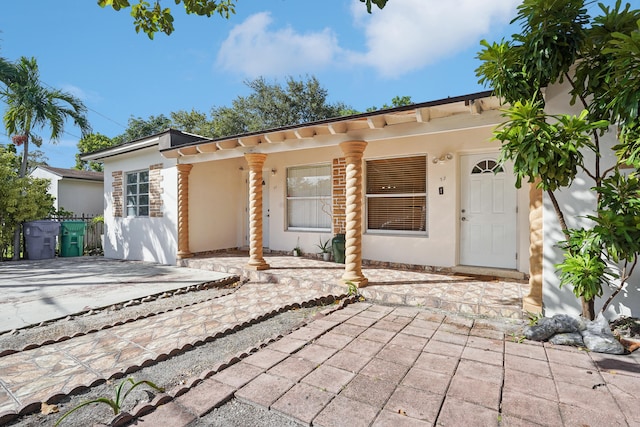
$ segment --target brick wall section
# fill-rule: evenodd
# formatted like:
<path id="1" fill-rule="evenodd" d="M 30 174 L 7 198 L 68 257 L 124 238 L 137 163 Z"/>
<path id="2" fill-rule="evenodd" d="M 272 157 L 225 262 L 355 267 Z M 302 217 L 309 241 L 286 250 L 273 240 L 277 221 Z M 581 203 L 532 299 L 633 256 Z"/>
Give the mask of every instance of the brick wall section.
<path id="1" fill-rule="evenodd" d="M 333 234 L 344 234 L 346 229 L 346 162 L 345 158 L 333 159 L 332 172 L 332 192 L 333 196 L 332 205 L 332 218 Z"/>
<path id="2" fill-rule="evenodd" d="M 149 184 L 150 198 L 149 202 L 150 204 L 149 217 L 163 217 L 163 204 L 162 197 L 163 191 L 162 182 L 163 178 L 161 174 L 163 163 L 151 165 L 149 168 Z"/>
<path id="3" fill-rule="evenodd" d="M 114 217 L 123 217 L 123 171 L 113 171 L 112 174 L 113 181 L 112 184 L 112 192 L 113 214 Z"/>

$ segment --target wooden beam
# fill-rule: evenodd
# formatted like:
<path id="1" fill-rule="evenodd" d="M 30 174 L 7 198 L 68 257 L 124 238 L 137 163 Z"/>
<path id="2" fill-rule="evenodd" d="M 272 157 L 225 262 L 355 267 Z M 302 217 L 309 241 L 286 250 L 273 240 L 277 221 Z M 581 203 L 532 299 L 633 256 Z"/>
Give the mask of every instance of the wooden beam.
<path id="1" fill-rule="evenodd" d="M 420 108 L 416 109 L 416 116 L 417 122 L 422 123 L 426 123 L 430 121 L 431 119 L 430 109 L 428 108 Z"/>
<path id="2" fill-rule="evenodd" d="M 367 118 L 367 122 L 370 129 L 381 129 L 385 127 L 386 123 L 384 116 L 373 116 L 375 117 L 371 117 Z"/>
<path id="3" fill-rule="evenodd" d="M 178 158 L 180 157 L 180 153 L 176 150 L 171 150 L 173 151 L 168 151 L 162 152 L 162 156 L 169 159 L 173 159 Z"/>
<path id="4" fill-rule="evenodd" d="M 285 138 L 285 134 L 282 132 L 273 132 L 275 133 L 264 134 L 264 139 L 265 139 L 267 143 L 280 143 L 284 142 Z"/>
<path id="5" fill-rule="evenodd" d="M 332 123 L 328 125 L 329 132 L 334 135 L 340 134 L 344 134 L 347 132 L 348 126 L 347 122 L 339 122 L 335 123 Z"/>
<path id="6" fill-rule="evenodd" d="M 295 136 L 299 139 L 310 138 L 314 136 L 315 135 L 315 131 L 313 128 L 309 127 L 310 128 L 304 128 L 296 129 L 294 132 Z"/>
<path id="7" fill-rule="evenodd" d="M 214 143 L 209 143 L 207 144 L 199 145 L 198 148 L 201 153 L 209 153 L 217 151 L 218 149 L 217 145 Z"/>
<path id="8" fill-rule="evenodd" d="M 192 146 L 190 147 L 185 147 L 177 149 L 182 156 L 187 156 L 199 154 L 196 146 Z"/>
<path id="9" fill-rule="evenodd" d="M 238 138 L 238 142 L 241 146 L 246 147 L 255 147 L 259 144 L 260 140 L 259 136 L 250 136 L 246 137 Z"/>
<path id="10" fill-rule="evenodd" d="M 217 142 L 217 145 L 220 150 L 228 150 L 236 148 L 238 145 L 237 139 L 229 139 L 231 140 L 226 140 Z"/>

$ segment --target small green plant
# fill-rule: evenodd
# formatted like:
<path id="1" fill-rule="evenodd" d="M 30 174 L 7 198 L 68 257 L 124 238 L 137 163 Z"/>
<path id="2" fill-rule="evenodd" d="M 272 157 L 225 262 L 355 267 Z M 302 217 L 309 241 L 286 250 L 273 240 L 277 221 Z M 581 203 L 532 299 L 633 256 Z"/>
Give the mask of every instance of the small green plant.
<path id="1" fill-rule="evenodd" d="M 518 343 L 522 343 L 527 338 L 523 335 L 517 335 L 516 333 L 512 333 L 511 335 L 512 339 L 513 342 Z"/>
<path id="2" fill-rule="evenodd" d="M 104 223 L 104 216 L 102 215 L 98 215 L 94 217 L 93 217 L 91 221 L 93 224 Z"/>
<path id="3" fill-rule="evenodd" d="M 317 246 L 320 250 L 320 253 L 330 253 L 331 249 L 330 240 L 327 240 L 323 242 L 321 236 L 319 239 L 319 244 L 315 246 Z"/>
<path id="4" fill-rule="evenodd" d="M 357 286 L 352 282 L 350 281 L 348 281 L 344 284 L 346 284 L 348 288 L 347 293 L 348 296 L 358 296 L 359 294 L 359 290 Z"/>
<path id="5" fill-rule="evenodd" d="M 535 313 L 527 311 L 526 313 L 528 320 L 529 327 L 530 326 L 534 326 L 538 324 L 538 322 L 545 316 L 541 313 L 543 312 Z"/>
<path id="6" fill-rule="evenodd" d="M 109 406 L 113 410 L 114 416 L 119 414 L 121 412 L 123 404 L 128 395 L 137 387 L 143 384 L 163 393 L 164 389 L 157 386 L 152 382 L 145 380 L 135 382 L 133 378 L 129 377 L 121 382 L 115 389 L 115 399 L 111 399 L 103 397 L 90 400 L 81 403 L 67 412 L 55 423 L 54 427 L 59 425 L 66 417 L 81 408 L 94 403 L 103 403 Z M 124 385 L 128 383 L 131 384 L 130 388 L 123 394 Z"/>

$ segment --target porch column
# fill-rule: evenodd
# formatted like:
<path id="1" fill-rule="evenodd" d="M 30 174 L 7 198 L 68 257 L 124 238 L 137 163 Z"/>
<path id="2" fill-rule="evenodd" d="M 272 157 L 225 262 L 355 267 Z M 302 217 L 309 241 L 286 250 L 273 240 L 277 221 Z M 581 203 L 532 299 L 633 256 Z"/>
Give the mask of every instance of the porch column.
<path id="1" fill-rule="evenodd" d="M 190 252 L 189 245 L 189 175 L 193 165 L 191 164 L 177 164 L 178 176 L 178 247 L 177 258 L 180 259 L 192 257 L 194 255 Z"/>
<path id="2" fill-rule="evenodd" d="M 347 141 L 339 145 L 345 156 L 346 166 L 346 206 L 345 213 L 346 217 L 345 232 L 346 236 L 345 251 L 345 271 L 341 280 L 345 283 L 350 282 L 354 283 L 357 287 L 363 287 L 367 285 L 368 279 L 363 275 L 361 270 L 362 262 L 362 198 L 363 192 L 362 165 L 363 153 L 367 145 L 365 141 Z"/>
<path id="3" fill-rule="evenodd" d="M 529 201 L 530 246 L 530 255 L 529 259 L 530 269 L 530 276 L 529 280 L 530 290 L 528 295 L 523 298 L 523 310 L 532 313 L 541 313 L 543 309 L 543 216 L 543 209 L 542 190 L 536 187 L 540 180 L 536 180 L 535 182 L 530 184 Z"/>
<path id="4" fill-rule="evenodd" d="M 250 243 L 250 258 L 246 268 L 254 270 L 263 270 L 271 268 L 263 259 L 263 226 L 262 215 L 263 211 L 262 174 L 262 168 L 267 155 L 255 153 L 248 153 L 244 154 L 249 166 L 249 203 L 250 233 L 249 237 Z"/>

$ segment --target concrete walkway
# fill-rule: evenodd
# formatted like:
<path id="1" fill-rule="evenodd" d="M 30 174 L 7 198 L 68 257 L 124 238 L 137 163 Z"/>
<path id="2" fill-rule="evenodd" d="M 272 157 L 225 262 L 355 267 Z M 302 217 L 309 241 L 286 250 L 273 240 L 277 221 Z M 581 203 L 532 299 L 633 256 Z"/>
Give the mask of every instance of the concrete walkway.
<path id="1" fill-rule="evenodd" d="M 440 314 L 412 307 L 394 307 L 357 303 L 315 321 L 203 381 L 185 393 L 140 419 L 136 425 L 183 427 L 234 397 L 279 413 L 305 425 L 322 426 L 628 426 L 640 426 L 640 357 L 605 355 L 532 342 L 519 342 L 490 322 Z"/>
<path id="2" fill-rule="evenodd" d="M 234 397 L 273 410 L 308 425 L 529 425 L 640 425 L 640 355 L 618 356 L 591 354 L 573 349 L 520 341 L 509 332 L 515 323 L 496 316 L 488 320 L 463 316 L 469 307 L 465 294 L 473 304 L 471 311 L 489 309 L 496 313 L 511 313 L 523 291 L 523 283 L 385 269 L 366 269 L 376 300 L 390 302 L 399 297 L 414 306 L 388 306 L 368 302 L 328 307 L 320 318 L 255 352 L 241 354 L 131 412 L 140 418 L 138 425 L 183 426 Z M 273 270 L 259 272 L 243 270 L 246 259 L 230 256 L 197 261 L 205 268 L 252 279 L 233 294 L 71 339 L 0 357 L 0 425 L 22 414 L 38 411 L 42 401 L 55 402 L 66 394 L 168 357 L 275 311 L 285 310 L 297 304 L 344 295 L 345 287 L 336 284 L 340 266 L 320 261 L 287 257 L 266 257 Z M 434 288 L 439 296 L 428 294 Z"/>
<path id="3" fill-rule="evenodd" d="M 39 324 L 44 321 L 58 319 L 73 314 L 143 297 L 207 282 L 214 282 L 229 275 L 223 273 L 140 262 L 125 262 L 97 257 L 71 257 L 34 261 L 0 262 L 0 333 Z"/>

